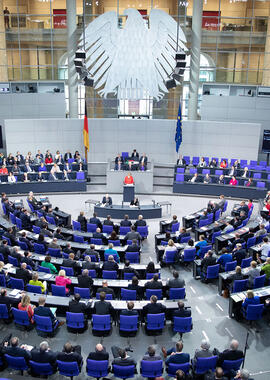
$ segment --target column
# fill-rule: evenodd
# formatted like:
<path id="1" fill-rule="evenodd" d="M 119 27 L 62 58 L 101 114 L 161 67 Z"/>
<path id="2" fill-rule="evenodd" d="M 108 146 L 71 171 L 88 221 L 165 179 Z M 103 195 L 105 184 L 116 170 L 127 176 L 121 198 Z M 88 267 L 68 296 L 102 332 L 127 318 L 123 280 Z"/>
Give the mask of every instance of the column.
<path id="1" fill-rule="evenodd" d="M 269 5 L 268 14 L 268 22 L 266 40 L 265 45 L 264 64 L 264 68 L 262 81 L 262 85 L 265 86 L 269 86 L 270 84 L 270 7 Z"/>
<path id="2" fill-rule="evenodd" d="M 3 0 L 0 0 L 0 13 L 1 11 L 0 18 L 0 81 L 8 81 L 8 74 L 7 61 L 6 42 L 6 38 L 4 20 L 3 12 L 4 8 L 3 4 Z"/>
<path id="3" fill-rule="evenodd" d="M 69 118 L 78 118 L 78 80 L 76 71 L 74 63 L 75 53 L 77 49 L 76 26 L 76 0 L 66 0 L 67 16 L 67 36 L 68 44 L 67 42 L 68 58 L 68 80 L 69 102 Z"/>
<path id="4" fill-rule="evenodd" d="M 202 28 L 202 18 L 203 4 L 203 0 L 193 1 L 192 31 L 191 46 L 190 74 L 189 93 L 188 116 L 188 120 L 196 120 L 197 118 L 198 91 L 199 87 L 200 61 L 201 44 Z"/>

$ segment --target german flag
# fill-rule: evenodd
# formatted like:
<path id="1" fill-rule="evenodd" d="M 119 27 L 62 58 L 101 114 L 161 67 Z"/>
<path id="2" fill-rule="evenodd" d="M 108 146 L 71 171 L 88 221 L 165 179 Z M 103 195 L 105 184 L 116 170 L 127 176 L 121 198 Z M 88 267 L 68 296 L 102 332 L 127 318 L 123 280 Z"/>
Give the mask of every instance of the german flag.
<path id="1" fill-rule="evenodd" d="M 87 113 L 87 109 L 86 100 L 85 103 L 85 113 L 84 120 L 83 137 L 85 149 L 87 151 L 89 151 L 89 137 L 88 122 Z"/>

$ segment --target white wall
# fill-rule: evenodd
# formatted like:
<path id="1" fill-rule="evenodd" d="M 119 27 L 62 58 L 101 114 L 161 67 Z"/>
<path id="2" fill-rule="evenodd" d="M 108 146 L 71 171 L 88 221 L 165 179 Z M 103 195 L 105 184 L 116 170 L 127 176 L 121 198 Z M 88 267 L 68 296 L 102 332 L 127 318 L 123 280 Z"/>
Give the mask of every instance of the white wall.
<path id="1" fill-rule="evenodd" d="M 110 119 L 88 119 L 89 128 L 90 150 L 88 157 L 88 161 L 104 162 L 115 157 L 118 152 L 127 151 L 131 152 L 135 147 L 141 153 L 146 152 L 149 157 L 157 162 L 175 162 L 177 156 L 175 150 L 175 138 L 176 120 L 132 120 Z M 260 130 L 260 124 L 251 124 L 236 122 L 192 121 L 184 121 L 183 126 L 183 142 L 180 149 L 184 155 L 199 156 L 212 156 L 245 159 L 256 159 L 258 154 Z M 38 120 L 5 120 L 5 127 L 7 151 L 15 153 L 18 149 L 24 154 L 30 150 L 34 152 L 38 149 L 44 150 L 49 149 L 54 153 L 58 148 L 62 153 L 68 149 L 73 151 L 77 149 L 83 151 L 83 142 L 82 138 L 83 120 L 75 119 L 40 119 Z"/>

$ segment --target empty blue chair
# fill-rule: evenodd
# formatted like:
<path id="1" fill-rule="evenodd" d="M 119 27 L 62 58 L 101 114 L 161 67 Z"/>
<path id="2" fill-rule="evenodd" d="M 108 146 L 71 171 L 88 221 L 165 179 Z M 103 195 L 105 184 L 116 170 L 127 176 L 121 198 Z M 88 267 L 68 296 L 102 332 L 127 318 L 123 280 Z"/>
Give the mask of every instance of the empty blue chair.
<path id="1" fill-rule="evenodd" d="M 192 164 L 195 166 L 199 164 L 200 158 L 196 156 L 193 156 L 192 160 Z"/>
<path id="2" fill-rule="evenodd" d="M 165 313 L 162 313 L 158 314 L 147 314 L 146 323 L 146 330 L 151 332 L 152 331 L 159 331 L 163 329 L 165 325 Z"/>
<path id="3" fill-rule="evenodd" d="M 128 366 L 120 366 L 113 364 L 112 367 L 112 371 L 114 374 L 114 376 L 122 379 L 133 378 L 135 373 L 135 367 L 134 365 Z"/>
<path id="4" fill-rule="evenodd" d="M 119 332 L 122 333 L 120 332 L 131 333 L 129 334 L 133 333 L 133 336 L 138 330 L 138 315 L 130 316 L 120 315 L 119 322 Z"/>
<path id="5" fill-rule="evenodd" d="M 10 277 L 10 281 L 9 284 L 12 289 L 15 289 L 24 290 L 24 281 L 22 279 L 18 279 L 16 278 Z"/>
<path id="6" fill-rule="evenodd" d="M 28 292 L 40 294 L 42 294 L 42 291 L 41 286 L 27 284 L 26 287 Z"/>
<path id="7" fill-rule="evenodd" d="M 38 234 L 40 234 L 40 227 L 33 225 L 32 230 L 33 228 L 33 233 Z"/>
<path id="8" fill-rule="evenodd" d="M 75 160 L 74 158 L 69 158 L 68 161 L 69 164 L 71 164 L 76 161 Z"/>
<path id="9" fill-rule="evenodd" d="M 180 225 L 179 221 L 178 223 L 173 223 L 172 226 L 171 231 L 172 233 L 176 233 L 179 229 Z"/>
<path id="10" fill-rule="evenodd" d="M 0 286 L 2 287 L 6 287 L 6 279 L 4 274 L 0 274 Z M 3 262 L 5 260 L 0 260 L 1 261 Z"/>
<path id="11" fill-rule="evenodd" d="M 130 272 L 132 273 L 126 272 L 124 272 L 124 280 L 132 280 L 133 276 L 134 278 L 134 273 Z"/>
<path id="12" fill-rule="evenodd" d="M 151 280 L 155 274 L 158 274 L 160 280 L 160 273 L 146 273 L 146 278 L 147 280 Z"/>
<path id="13" fill-rule="evenodd" d="M 133 301 L 137 299 L 137 294 L 136 290 L 132 290 L 121 288 L 121 299 L 124 300 L 129 301 Z"/>
<path id="14" fill-rule="evenodd" d="M 92 317 L 92 330 L 95 331 L 103 332 L 107 333 L 110 332 L 111 328 L 111 319 L 110 315 L 99 315 L 93 314 Z"/>
<path id="15" fill-rule="evenodd" d="M 80 171 L 76 172 L 76 181 L 79 182 L 84 182 L 85 180 L 85 173 L 83 171 Z"/>
<path id="16" fill-rule="evenodd" d="M 52 257 L 57 257 L 61 258 L 62 257 L 60 249 L 50 248 L 48 248 L 47 254 L 51 256 Z"/>
<path id="17" fill-rule="evenodd" d="M 91 294 L 90 293 L 90 289 L 88 288 L 84 288 L 74 287 L 74 294 L 80 294 L 81 298 L 90 299 Z"/>
<path id="18" fill-rule="evenodd" d="M 266 276 L 265 274 L 260 276 L 259 276 L 254 279 L 253 289 L 254 287 L 254 289 L 263 287 L 265 284 Z"/>
<path id="19" fill-rule="evenodd" d="M 58 368 L 60 374 L 64 376 L 69 377 L 70 377 L 72 380 L 74 376 L 78 376 L 80 372 L 80 370 L 77 362 L 65 362 L 57 360 L 57 364 Z"/>
<path id="20" fill-rule="evenodd" d="M 67 328 L 69 328 L 73 330 L 80 330 L 85 329 L 85 321 L 84 314 L 82 313 L 76 313 L 66 312 L 66 320 Z"/>
<path id="21" fill-rule="evenodd" d="M 252 237 L 248 239 L 247 242 L 247 250 L 251 247 L 256 244 L 256 237 Z"/>
<path id="22" fill-rule="evenodd" d="M 196 249 L 194 248 L 192 249 L 184 249 L 183 262 L 189 263 L 187 262 L 193 262 L 195 260 L 196 254 Z"/>
<path id="23" fill-rule="evenodd" d="M 183 333 L 190 332 L 192 328 L 192 317 L 188 317 L 184 318 L 180 317 L 174 317 L 173 320 L 173 331 L 176 332 L 177 332 L 182 336 Z"/>
<path id="24" fill-rule="evenodd" d="M 245 291 L 247 288 L 248 280 L 246 279 L 244 280 L 235 280 L 233 284 L 233 291 L 231 292 L 235 293 Z"/>
<path id="25" fill-rule="evenodd" d="M 96 224 L 88 223 L 87 224 L 87 232 L 93 232 L 91 233 L 96 232 L 97 226 Z"/>
<path id="26" fill-rule="evenodd" d="M 169 291 L 169 299 L 175 300 L 180 299 L 184 299 L 186 295 L 185 288 L 170 288 Z"/>
<path id="27" fill-rule="evenodd" d="M 185 172 L 185 168 L 181 167 L 178 167 L 176 171 L 178 173 L 184 173 Z"/>
<path id="28" fill-rule="evenodd" d="M 127 152 L 122 152 L 122 155 L 121 153 L 123 160 L 124 158 L 124 160 L 129 158 L 129 153 Z"/>
<path id="29" fill-rule="evenodd" d="M 20 246 L 21 250 L 26 251 L 28 251 L 28 247 L 26 243 L 24 242 L 22 242 L 19 240 L 17 241 L 19 246 Z"/>
<path id="30" fill-rule="evenodd" d="M 247 257 L 249 258 L 242 259 L 241 266 L 242 269 L 245 268 L 249 267 L 251 263 L 252 259 L 252 257 Z"/>
<path id="31" fill-rule="evenodd" d="M 186 165 L 189 165 L 190 163 L 190 156 L 183 156 L 183 158 L 186 162 Z"/>
<path id="32" fill-rule="evenodd" d="M 140 364 L 141 368 L 141 375 L 142 377 L 151 378 L 161 377 L 163 373 L 163 362 L 162 360 L 150 361 L 146 360 L 142 360 Z"/>
<path id="33" fill-rule="evenodd" d="M 221 235 L 221 231 L 218 231 L 213 233 L 211 243 L 214 244 L 215 242 L 216 237 L 220 236 Z"/>
<path id="34" fill-rule="evenodd" d="M 86 244 L 86 242 L 84 240 L 83 236 L 81 236 L 73 235 L 73 238 L 74 242 L 81 243 L 82 244 Z"/>
<path id="35" fill-rule="evenodd" d="M 60 267 L 61 270 L 65 270 L 67 276 L 74 276 L 74 271 L 72 267 L 68 267 L 60 266 Z"/>
<path id="36" fill-rule="evenodd" d="M 189 173 L 193 175 L 193 174 L 197 173 L 197 169 L 195 168 L 190 168 Z"/>
<path id="37" fill-rule="evenodd" d="M 102 245 L 103 244 L 102 239 L 96 238 L 92 238 L 90 239 L 91 243 L 91 244 L 100 245 Z"/>
<path id="38" fill-rule="evenodd" d="M 31 370 L 32 373 L 36 376 L 49 376 L 53 374 L 53 369 L 50 363 L 40 363 L 30 360 L 29 363 Z"/>
<path id="39" fill-rule="evenodd" d="M 10 212 L 9 217 L 10 215 L 10 219 L 13 225 L 14 223 L 16 226 L 16 218 L 14 214 Z"/>
<path id="40" fill-rule="evenodd" d="M 214 279 L 218 278 L 219 274 L 219 269 L 220 265 L 218 264 L 210 266 L 208 266 L 207 269 L 206 279 Z"/>
<path id="41" fill-rule="evenodd" d="M 86 369 L 88 376 L 89 376 L 99 379 L 108 375 L 109 369 L 109 362 L 108 360 L 98 361 L 87 359 L 86 368 Z"/>
<path id="42" fill-rule="evenodd" d="M 43 216 L 43 215 L 40 211 L 36 211 L 38 218 L 44 217 Z"/>
<path id="43" fill-rule="evenodd" d="M 217 176 L 223 175 L 223 170 L 219 169 L 217 170 L 215 170 L 215 175 L 219 175 Z"/>
<path id="44" fill-rule="evenodd" d="M 186 237 L 182 237 L 180 243 L 183 244 L 188 242 L 191 238 L 191 236 L 184 236 Z"/>
<path id="45" fill-rule="evenodd" d="M 131 231 L 131 227 L 125 226 L 120 226 L 119 234 L 121 235 L 125 235 L 129 232 Z"/>
<path id="46" fill-rule="evenodd" d="M 21 326 L 25 328 L 30 327 L 31 323 L 29 319 L 27 311 L 17 310 L 19 309 L 13 308 L 12 307 L 12 312 L 15 324 Z"/>
<path id="47" fill-rule="evenodd" d="M 19 230 L 22 230 L 22 222 L 20 218 L 16 217 L 16 225 Z"/>
<path id="48" fill-rule="evenodd" d="M 146 289 L 146 299 L 149 300 L 152 295 L 155 295 L 160 301 L 162 298 L 162 289 Z"/>
<path id="49" fill-rule="evenodd" d="M 137 231 L 141 236 L 143 238 L 147 238 L 148 234 L 148 226 L 139 226 L 137 227 Z"/>
<path id="50" fill-rule="evenodd" d="M 113 295 L 111 294 L 106 293 L 106 295 L 105 299 L 108 300 L 112 300 L 113 299 Z M 96 293 L 96 299 L 99 300 L 100 298 L 100 293 Z"/>
<path id="51" fill-rule="evenodd" d="M 190 363 L 179 364 L 169 363 L 167 370 L 168 375 L 171 377 L 175 377 L 176 371 L 181 370 L 186 374 L 189 372 L 190 367 Z"/>
<path id="52" fill-rule="evenodd" d="M 221 212 L 221 210 L 217 210 L 215 213 L 215 221 L 216 221 L 220 218 Z"/>
<path id="53" fill-rule="evenodd" d="M 265 182 L 258 181 L 256 184 L 257 189 L 258 188 L 263 189 L 265 188 Z"/>
<path id="54" fill-rule="evenodd" d="M 81 231 L 81 226 L 80 222 L 76 221 L 72 221 L 73 230 L 76 231 Z"/>
<path id="55" fill-rule="evenodd" d="M 209 224 L 209 220 L 207 219 L 201 219 L 203 220 L 199 220 L 199 224 L 198 227 L 200 228 Z"/>
<path id="56" fill-rule="evenodd" d="M 34 252 L 40 254 L 45 254 L 45 249 L 43 245 L 42 244 L 34 243 Z"/>
<path id="57" fill-rule="evenodd" d="M 214 371 L 216 367 L 217 357 L 218 356 L 211 356 L 213 357 L 203 358 L 197 358 L 197 360 L 195 368 L 195 373 L 199 375 L 205 374 L 206 372 L 210 370 Z"/>
<path id="58" fill-rule="evenodd" d="M 176 182 L 184 182 L 184 174 L 180 173 L 177 173 L 176 176 Z"/>
<path id="59" fill-rule="evenodd" d="M 111 234 L 111 233 L 113 230 L 113 226 L 109 225 L 103 225 L 102 228 L 102 232 L 104 233 Z"/>
<path id="60" fill-rule="evenodd" d="M 19 264 L 17 258 L 11 257 L 13 256 L 8 255 L 8 260 L 9 264 L 10 264 L 16 267 L 19 267 Z"/>
<path id="61" fill-rule="evenodd" d="M 260 304 L 256 305 L 248 305 L 246 310 L 243 310 L 244 315 L 245 319 L 250 321 L 254 321 L 258 320 L 262 318 L 262 313 L 264 309 L 264 305 L 263 304 Z"/>
<path id="62" fill-rule="evenodd" d="M 133 241 L 131 240 L 127 240 L 126 243 L 128 245 L 132 245 L 133 243 Z M 139 241 L 137 240 L 136 244 L 139 245 Z M 269 228 L 270 228 L 270 227 L 269 226 Z"/>
<path id="63" fill-rule="evenodd" d="M 43 333 L 52 335 L 56 330 L 59 324 L 58 320 L 54 325 L 53 325 L 50 317 L 45 317 L 34 314 L 34 318 L 36 330 L 39 331 Z"/>
<path id="64" fill-rule="evenodd" d="M 88 275 L 92 277 L 92 278 L 96 278 L 97 276 L 96 270 L 94 269 L 90 270 L 88 270 Z"/>
<path id="65" fill-rule="evenodd" d="M 49 224 L 56 225 L 56 223 L 54 217 L 46 216 L 46 219 Z"/>
<path id="66" fill-rule="evenodd" d="M 202 172 L 202 174 L 210 174 L 210 169 L 203 169 Z"/>
<path id="67" fill-rule="evenodd" d="M 236 260 L 234 261 L 225 263 L 225 272 L 234 271 L 237 265 L 237 261 Z"/>
<path id="68" fill-rule="evenodd" d="M 66 291 L 65 286 L 60 286 L 52 284 L 51 287 L 52 291 L 52 295 L 57 296 L 66 297 Z"/>
<path id="69" fill-rule="evenodd" d="M 50 268 L 39 266 L 38 267 L 38 272 L 48 273 L 52 273 L 50 271 Z"/>
<path id="70" fill-rule="evenodd" d="M 120 240 L 108 240 L 108 244 L 112 243 L 114 246 L 120 246 L 121 244 L 120 245 Z"/>
<path id="71" fill-rule="evenodd" d="M 5 320 L 10 318 L 9 315 L 7 307 L 5 304 L 0 304 L 0 320 Z"/>
<path id="72" fill-rule="evenodd" d="M 109 271 L 103 270 L 102 273 L 102 278 L 105 279 L 117 279 L 117 271 Z"/>
<path id="73" fill-rule="evenodd" d="M 237 372 L 240 368 L 243 361 L 243 358 L 236 360 L 224 360 L 222 364 L 222 368 L 223 370 L 225 375 L 231 373 L 231 370 L 233 370 Z"/>
<path id="74" fill-rule="evenodd" d="M 28 369 L 28 366 L 24 358 L 24 357 L 11 356 L 7 354 L 4 355 L 4 356 L 7 363 L 9 369 L 10 368 L 16 370 L 21 371 L 21 375 L 23 375 L 23 371 Z"/>
<path id="75" fill-rule="evenodd" d="M 175 260 L 177 252 L 176 250 L 174 251 L 166 251 L 165 254 L 164 262 L 167 264 L 174 264 L 175 262 Z"/>
<path id="76" fill-rule="evenodd" d="M 256 179 L 261 179 L 261 173 L 254 173 L 253 178 Z"/>
<path id="77" fill-rule="evenodd" d="M 129 260 L 131 264 L 132 263 L 139 263 L 140 261 L 140 253 L 138 252 L 126 252 L 125 255 L 125 260 Z"/>

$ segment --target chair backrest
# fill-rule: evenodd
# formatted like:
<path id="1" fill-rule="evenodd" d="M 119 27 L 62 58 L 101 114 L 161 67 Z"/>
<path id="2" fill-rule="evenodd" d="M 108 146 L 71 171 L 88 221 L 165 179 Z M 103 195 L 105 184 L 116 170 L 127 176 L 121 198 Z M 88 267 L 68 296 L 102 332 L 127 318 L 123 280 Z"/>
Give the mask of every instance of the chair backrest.
<path id="1" fill-rule="evenodd" d="M 261 177 L 261 173 L 254 173 L 253 176 L 254 179 L 260 179 Z"/>
<path id="2" fill-rule="evenodd" d="M 151 280 L 155 274 L 158 274 L 160 280 L 160 273 L 159 272 L 157 273 L 146 273 L 146 278 L 147 280 Z"/>
<path id="3" fill-rule="evenodd" d="M 211 356 L 213 357 L 203 358 L 198 357 L 197 360 L 195 369 L 195 373 L 198 374 L 203 374 L 210 370 L 214 371 L 216 367 L 217 357 L 218 356 Z"/>
<path id="4" fill-rule="evenodd" d="M 29 362 L 31 369 L 31 370 L 35 375 L 44 376 L 48 376 L 53 374 L 53 369 L 50 363 L 43 363 L 35 362 L 31 360 Z"/>
<path id="5" fill-rule="evenodd" d="M 192 160 L 192 164 L 196 165 L 197 164 L 199 163 L 200 159 L 198 156 L 193 156 Z"/>
<path id="6" fill-rule="evenodd" d="M 247 257 L 249 258 L 242 259 L 241 266 L 242 269 L 245 268 L 249 267 L 251 263 L 252 259 L 252 257 Z"/>
<path id="7" fill-rule="evenodd" d="M 53 257 L 62 257 L 60 249 L 52 248 L 48 248 L 48 253 L 47 251 L 48 255 L 49 255 Z"/>
<path id="8" fill-rule="evenodd" d="M 72 221 L 73 230 L 76 231 L 81 231 L 81 226 L 80 222 L 76 221 Z"/>
<path id="9" fill-rule="evenodd" d="M 16 225 L 16 218 L 14 214 L 10 212 L 10 214 L 9 214 L 11 222 Z"/>
<path id="10" fill-rule="evenodd" d="M 106 300 L 112 300 L 113 299 L 113 295 L 108 293 L 106 293 L 105 301 Z M 96 299 L 99 300 L 100 298 L 100 293 L 96 293 Z"/>
<path id="11" fill-rule="evenodd" d="M 241 292 L 242 291 L 246 290 L 248 282 L 248 280 L 246 279 L 244 280 L 235 280 L 233 284 L 233 293 Z"/>
<path id="12" fill-rule="evenodd" d="M 178 223 L 173 223 L 172 226 L 172 231 L 170 232 L 174 233 L 178 231 L 180 226 L 180 225 L 179 221 Z"/>
<path id="13" fill-rule="evenodd" d="M 59 372 L 62 375 L 68 377 L 78 376 L 80 372 L 77 362 L 64 362 L 57 360 L 57 364 Z"/>
<path id="14" fill-rule="evenodd" d="M 164 328 L 165 318 L 165 313 L 162 313 L 158 314 L 147 314 L 147 329 L 150 330 L 160 330 Z"/>
<path id="15" fill-rule="evenodd" d="M 33 228 L 33 233 L 38 234 L 40 233 L 40 227 L 33 225 L 32 230 Z"/>
<path id="16" fill-rule="evenodd" d="M 203 258 L 206 253 L 213 248 L 212 247 L 211 245 L 205 245 L 207 246 L 202 246 L 200 249 L 200 257 Z"/>
<path id="17" fill-rule="evenodd" d="M 169 363 L 168 366 L 167 371 L 169 376 L 171 377 L 175 377 L 176 371 L 181 370 L 186 374 L 189 372 L 190 367 L 190 363 L 188 362 L 189 363 L 179 364 Z"/>
<path id="18" fill-rule="evenodd" d="M 166 251 L 165 254 L 165 262 L 166 264 L 175 263 L 175 259 L 177 252 L 177 250 L 173 251 Z"/>
<path id="19" fill-rule="evenodd" d="M 16 225 L 19 230 L 23 229 L 22 228 L 22 222 L 20 218 L 16 217 Z"/>
<path id="20" fill-rule="evenodd" d="M 136 290 L 132 290 L 121 288 L 121 298 L 122 300 L 131 301 L 135 301 L 137 298 L 137 294 Z"/>
<path id="21" fill-rule="evenodd" d="M 119 234 L 121 235 L 125 235 L 129 232 L 131 231 L 131 227 L 127 226 L 120 226 Z"/>
<path id="22" fill-rule="evenodd" d="M 91 244 L 100 245 L 102 245 L 103 244 L 102 239 L 96 238 L 92 238 L 90 239 L 91 243 Z"/>
<path id="23" fill-rule="evenodd" d="M 137 232 L 143 237 L 147 237 L 148 235 L 148 226 L 138 226 L 137 228 Z"/>
<path id="24" fill-rule="evenodd" d="M 114 246 L 120 246 L 121 244 L 120 245 L 120 240 L 108 240 L 108 244 L 112 243 Z"/>
<path id="25" fill-rule="evenodd" d="M 217 169 L 219 170 L 215 170 L 215 175 L 218 175 L 219 176 L 223 174 L 223 170 Z"/>
<path id="26" fill-rule="evenodd" d="M 10 281 L 9 284 L 11 288 L 15 289 L 24 290 L 24 281 L 22 279 L 18 279 L 16 278 L 10 277 Z"/>
<path id="27" fill-rule="evenodd" d="M 256 237 L 252 237 L 248 239 L 247 242 L 247 249 L 256 244 Z"/>
<path id="28" fill-rule="evenodd" d="M 97 226 L 96 224 L 88 223 L 87 224 L 87 232 L 93 232 L 91 233 L 96 232 Z"/>
<path id="29" fill-rule="evenodd" d="M 8 260 L 9 264 L 10 264 L 16 267 L 19 267 L 19 264 L 17 258 L 11 257 L 13 256 L 8 255 Z"/>
<path id="30" fill-rule="evenodd" d="M 123 379 L 132 378 L 134 377 L 135 369 L 135 365 L 127 366 L 120 366 L 114 364 L 112 365 L 113 369 L 113 372 L 115 377 L 118 377 Z"/>
<path id="31" fill-rule="evenodd" d="M 207 273 L 206 278 L 209 279 L 213 279 L 218 278 L 219 274 L 219 269 L 220 265 L 218 264 L 210 266 L 207 267 Z"/>
<path id="32" fill-rule="evenodd" d="M 138 315 L 130 316 L 128 316 L 122 315 L 120 313 L 119 328 L 120 331 L 133 332 L 138 330 Z"/>
<path id="33" fill-rule="evenodd" d="M 0 319 L 9 319 L 9 315 L 7 307 L 5 304 L 0 304 Z"/>
<path id="34" fill-rule="evenodd" d="M 41 286 L 27 284 L 27 291 L 33 293 L 42 294 L 42 291 Z"/>
<path id="35" fill-rule="evenodd" d="M 177 169 L 177 173 L 184 173 L 185 172 L 185 168 L 181 167 L 178 167 Z"/>
<path id="36" fill-rule="evenodd" d="M 30 324 L 30 323 L 27 311 L 23 311 L 15 308 L 12 308 L 12 312 L 14 319 L 15 324 L 26 327 L 31 325 Z"/>
<path id="37" fill-rule="evenodd" d="M 85 181 L 85 173 L 83 171 L 80 171 L 76 172 L 76 178 L 77 182 L 81 182 Z"/>
<path id="38" fill-rule="evenodd" d="M 235 269 L 237 265 L 237 261 L 235 261 L 237 260 L 225 263 L 225 272 L 227 272 L 235 270 Z"/>
<path id="39" fill-rule="evenodd" d="M 209 220 L 207 219 L 201 219 L 203 220 L 199 220 L 199 224 L 198 227 L 200 228 L 209 224 Z"/>
<path id="40" fill-rule="evenodd" d="M 89 270 L 88 271 L 88 275 L 92 277 L 92 278 L 96 278 L 97 276 L 96 270 L 95 269 L 91 269 Z"/>
<path id="41" fill-rule="evenodd" d="M 76 313 L 66 312 L 66 319 L 67 327 L 69 327 L 75 329 L 82 329 L 85 327 L 85 323 L 84 314 L 82 313 Z"/>
<path id="42" fill-rule="evenodd" d="M 191 236 L 184 236 L 186 237 L 182 237 L 180 243 L 182 244 L 183 243 L 187 243 L 191 238 Z"/>
<path id="43" fill-rule="evenodd" d="M 6 354 L 4 356 L 6 360 L 8 367 L 13 369 L 16 370 L 21 370 L 19 371 L 27 370 L 28 368 L 28 366 L 24 358 L 24 357 L 13 356 Z"/>
<path id="44" fill-rule="evenodd" d="M 196 249 L 194 248 L 190 249 L 184 249 L 184 256 L 183 261 L 186 262 L 193 262 L 196 256 Z"/>
<path id="45" fill-rule="evenodd" d="M 184 174 L 182 173 L 177 173 L 176 176 L 176 182 L 184 182 Z"/>
<path id="46" fill-rule="evenodd" d="M 222 213 L 226 212 L 228 205 L 228 201 L 226 200 L 224 204 L 222 212 L 224 212 Z"/>
<path id="47" fill-rule="evenodd" d="M 78 293 L 79 295 L 80 293 L 81 298 L 90 299 L 90 289 L 88 288 L 84 288 L 74 287 L 74 294 Z"/>
<path id="48" fill-rule="evenodd" d="M 51 273 L 50 268 L 39 266 L 38 267 L 38 272 L 49 273 Z"/>
<path id="49" fill-rule="evenodd" d="M 36 329 L 43 332 L 48 333 L 49 333 L 53 332 L 53 328 L 52 321 L 50 317 L 45 317 L 34 314 L 34 320 L 36 325 Z"/>
<path id="50" fill-rule="evenodd" d="M 202 174 L 210 174 L 210 169 L 203 169 L 202 172 Z"/>
<path id="51" fill-rule="evenodd" d="M 188 317 L 184 318 L 180 317 L 174 317 L 173 320 L 173 328 L 174 332 L 184 333 L 189 332 L 191 331 L 192 327 L 192 317 Z"/>
<path id="52" fill-rule="evenodd" d="M 184 299 L 186 295 L 185 288 L 170 288 L 169 291 L 169 299 L 177 300 L 180 299 Z"/>
<path id="53" fill-rule="evenodd" d="M 184 161 L 185 160 L 187 165 L 191 164 L 190 163 L 190 156 L 183 156 Z"/>
<path id="54" fill-rule="evenodd" d="M 46 216 L 46 219 L 49 224 L 57 225 L 56 224 L 54 217 L 48 216 Z"/>
<path id="55" fill-rule="evenodd" d="M 109 225 L 103 225 L 102 228 L 102 232 L 105 233 L 110 234 L 113 230 L 113 226 Z"/>
<path id="56" fill-rule="evenodd" d="M 140 256 L 139 252 L 126 252 L 125 255 L 125 260 L 129 260 L 131 264 L 132 263 L 139 263 L 140 261 Z"/>
<path id="57" fill-rule="evenodd" d="M 197 169 L 195 168 L 190 168 L 189 172 L 190 174 L 194 174 L 197 173 Z"/>
<path id="58" fill-rule="evenodd" d="M 212 240 L 211 241 L 213 245 L 215 242 L 216 237 L 220 236 L 221 235 L 221 231 L 216 231 L 218 232 L 214 232 L 212 236 Z"/>
<path id="59" fill-rule="evenodd" d="M 45 249 L 43 245 L 42 244 L 34 243 L 34 252 L 40 254 L 45 254 Z"/>
<path id="60" fill-rule="evenodd" d="M 221 212 L 221 210 L 217 210 L 215 213 L 215 221 L 216 221 L 220 218 Z"/>
<path id="61" fill-rule="evenodd" d="M 130 272 L 124 272 L 124 280 L 132 280 L 133 276 L 134 278 L 134 273 Z"/>
<path id="62" fill-rule="evenodd" d="M 167 246 L 168 245 L 168 241 L 161 240 L 160 245 L 165 246 Z"/>
<path id="63" fill-rule="evenodd" d="M 236 360 L 224 360 L 222 364 L 222 368 L 225 374 L 229 373 L 232 370 L 237 371 L 239 370 L 241 365 L 243 361 L 243 358 Z"/>
<path id="64" fill-rule="evenodd" d="M 122 152 L 122 158 L 128 158 L 129 156 L 129 152 Z"/>
<path id="65" fill-rule="evenodd" d="M 265 284 L 266 276 L 265 274 L 260 276 L 259 276 L 254 279 L 253 287 L 254 289 L 263 287 Z"/>
<path id="66" fill-rule="evenodd" d="M 96 378 L 101 378 L 107 376 L 109 371 L 109 362 L 108 360 L 98 361 L 87 359 L 86 368 L 88 376 L 90 376 Z"/>
<path id="67" fill-rule="evenodd" d="M 65 270 L 67 276 L 74 276 L 74 271 L 72 267 L 68 267 L 60 266 L 60 267 L 61 270 Z"/>
<path id="68" fill-rule="evenodd" d="M 85 243 L 83 236 L 73 235 L 73 238 L 74 242 L 80 243 L 83 244 Z"/>
<path id="69" fill-rule="evenodd" d="M 106 331 L 107 329 L 107 331 L 111 329 L 111 319 L 110 315 L 99 315 L 93 314 L 92 317 L 92 325 L 93 330 Z"/>
<path id="70" fill-rule="evenodd" d="M 149 298 L 153 295 L 157 296 L 157 297 L 159 300 L 162 299 L 162 289 L 146 289 L 146 299 L 149 300 L 151 299 Z"/>
<path id="71" fill-rule="evenodd" d="M 102 273 L 102 278 L 105 279 L 117 279 L 117 271 L 109 271 L 103 270 Z"/>
<path id="72" fill-rule="evenodd" d="M 265 182 L 259 181 L 257 181 L 256 186 L 258 188 L 265 188 Z"/>
<path id="73" fill-rule="evenodd" d="M 245 318 L 248 320 L 253 321 L 258 320 L 262 318 L 262 313 L 264 309 L 264 304 L 259 304 L 257 305 L 248 305 L 247 308 Z"/>
<path id="74" fill-rule="evenodd" d="M 26 243 L 24 242 L 19 241 L 21 240 L 16 241 L 18 242 L 18 244 L 22 250 L 27 251 L 28 249 L 28 247 Z"/>
<path id="75" fill-rule="evenodd" d="M 52 295 L 56 296 L 60 296 L 65 297 L 66 295 L 66 291 L 65 286 L 60 286 L 52 284 L 51 287 L 52 291 Z"/>
<path id="76" fill-rule="evenodd" d="M 142 360 L 140 364 L 141 368 L 141 376 L 143 377 L 150 378 L 154 378 L 162 376 L 163 372 L 163 362 L 162 360 L 150 361 L 146 360 Z"/>
<path id="77" fill-rule="evenodd" d="M 43 215 L 40 211 L 36 211 L 38 218 L 44 217 L 43 216 Z"/>

